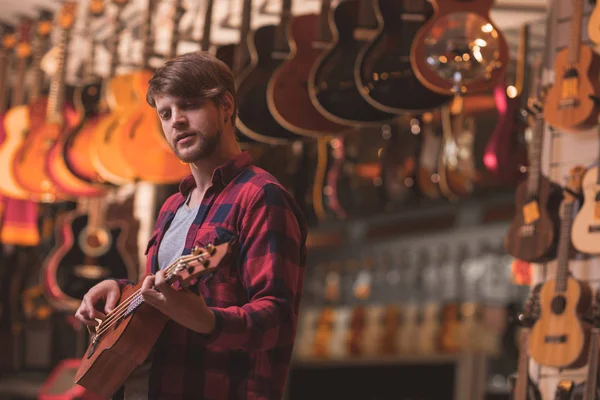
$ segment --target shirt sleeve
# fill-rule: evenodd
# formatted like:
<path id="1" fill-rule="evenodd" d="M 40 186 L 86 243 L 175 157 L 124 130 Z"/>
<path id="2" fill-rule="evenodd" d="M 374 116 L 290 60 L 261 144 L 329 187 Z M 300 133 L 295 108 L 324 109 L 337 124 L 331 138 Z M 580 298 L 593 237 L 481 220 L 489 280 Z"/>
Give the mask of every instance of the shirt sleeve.
<path id="1" fill-rule="evenodd" d="M 305 230 L 303 222 L 294 211 L 291 196 L 276 184 L 268 184 L 258 194 L 247 210 L 241 224 L 239 257 L 241 281 L 248 294 L 249 301 L 246 305 L 223 308 L 211 307 L 216 319 L 215 329 L 208 337 L 208 346 L 218 350 L 243 350 L 247 351 L 266 350 L 280 346 L 288 346 L 293 344 L 297 323 L 297 317 L 305 266 Z"/>

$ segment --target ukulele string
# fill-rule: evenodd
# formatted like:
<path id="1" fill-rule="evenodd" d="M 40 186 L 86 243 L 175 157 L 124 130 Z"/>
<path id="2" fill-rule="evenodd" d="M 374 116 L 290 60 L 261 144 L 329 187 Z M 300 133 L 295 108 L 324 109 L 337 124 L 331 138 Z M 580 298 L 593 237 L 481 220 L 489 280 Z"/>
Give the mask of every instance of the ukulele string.
<path id="1" fill-rule="evenodd" d="M 109 313 L 107 314 L 107 318 L 101 322 L 95 335 L 100 335 L 102 334 L 116 323 L 126 313 L 128 308 L 131 303 L 141 298 L 141 292 L 139 288 L 117 307 Z M 201 260 L 206 254 L 200 254 L 198 255 L 193 255 L 182 257 L 175 262 L 165 268 L 165 273 L 169 274 L 176 269 L 180 262 L 188 262 L 197 259 Z"/>

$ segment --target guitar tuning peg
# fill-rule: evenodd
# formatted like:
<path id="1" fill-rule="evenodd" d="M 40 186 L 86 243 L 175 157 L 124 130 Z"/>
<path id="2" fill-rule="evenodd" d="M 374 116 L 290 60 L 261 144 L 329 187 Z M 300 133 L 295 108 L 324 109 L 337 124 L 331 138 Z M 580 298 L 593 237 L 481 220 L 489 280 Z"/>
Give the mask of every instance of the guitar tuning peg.
<path id="1" fill-rule="evenodd" d="M 194 246 L 191 251 L 193 255 L 196 255 L 200 254 L 201 251 L 199 247 L 198 246 Z"/>
<path id="2" fill-rule="evenodd" d="M 206 258 L 204 260 L 203 258 L 201 262 L 202 264 L 206 269 L 210 264 L 210 259 Z"/>
<path id="3" fill-rule="evenodd" d="M 211 255 L 211 256 L 215 254 L 216 250 L 216 248 L 213 244 L 209 243 L 206 247 L 207 252 Z"/>

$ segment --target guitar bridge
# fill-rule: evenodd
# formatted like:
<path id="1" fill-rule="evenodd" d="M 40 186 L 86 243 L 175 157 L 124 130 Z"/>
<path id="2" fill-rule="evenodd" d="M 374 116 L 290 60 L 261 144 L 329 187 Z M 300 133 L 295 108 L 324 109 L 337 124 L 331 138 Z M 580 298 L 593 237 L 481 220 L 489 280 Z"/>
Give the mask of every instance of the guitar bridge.
<path id="1" fill-rule="evenodd" d="M 588 228 L 588 232 L 591 233 L 595 233 L 600 232 L 600 225 L 597 225 L 593 226 L 591 224 Z"/>
<path id="2" fill-rule="evenodd" d="M 567 98 L 569 99 L 561 100 L 559 103 L 559 107 L 560 109 L 569 108 L 573 108 L 578 107 L 580 103 L 578 99 L 574 98 Z"/>
<path id="3" fill-rule="evenodd" d="M 567 341 L 567 336 L 565 335 L 549 335 L 544 337 L 544 342 L 546 343 L 557 344 L 566 343 Z"/>

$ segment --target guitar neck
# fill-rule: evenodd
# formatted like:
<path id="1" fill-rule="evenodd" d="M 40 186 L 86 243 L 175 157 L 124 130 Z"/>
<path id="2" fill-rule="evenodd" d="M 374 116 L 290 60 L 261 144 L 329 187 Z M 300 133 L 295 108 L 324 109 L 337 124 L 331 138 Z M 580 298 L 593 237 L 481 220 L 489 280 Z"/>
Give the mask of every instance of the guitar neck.
<path id="1" fill-rule="evenodd" d="M 517 90 L 517 94 L 522 94 L 525 78 L 525 73 L 527 61 L 527 51 L 529 39 L 529 24 L 523 24 L 521 28 L 520 34 L 518 55 L 517 60 L 515 82 L 515 87 Z"/>
<path id="2" fill-rule="evenodd" d="M 287 28 L 290 22 L 292 15 L 292 0 L 282 0 L 282 5 L 280 17 L 280 22 L 278 26 L 275 34 L 274 43 L 274 50 L 277 52 L 287 52 L 289 47 L 287 39 Z"/>
<path id="3" fill-rule="evenodd" d="M 39 37 L 36 41 L 32 60 L 33 78 L 32 82 L 30 86 L 29 97 L 30 102 L 40 97 L 42 92 L 42 86 L 44 82 L 44 73 L 41 67 L 41 61 L 45 52 L 47 41 L 46 37 Z"/>
<path id="4" fill-rule="evenodd" d="M 588 372 L 587 379 L 585 385 L 585 390 L 583 400 L 595 400 L 596 398 L 598 375 L 599 350 L 598 341 L 598 337 L 600 334 L 600 328 L 593 328 L 591 333 L 589 354 L 588 363 Z"/>
<path id="5" fill-rule="evenodd" d="M 529 376 L 528 371 L 529 363 L 529 359 L 527 351 L 530 329 L 523 327 L 521 329 L 519 343 L 519 354 L 517 374 L 517 379 L 514 400 L 528 400 L 527 395 Z"/>
<path id="6" fill-rule="evenodd" d="M 67 46 L 69 41 L 69 31 L 65 29 L 61 29 L 61 35 L 57 49 L 58 49 L 57 60 L 57 69 L 55 74 L 52 79 L 51 83 L 46 115 L 49 122 L 56 122 L 60 123 L 62 120 L 62 111 L 64 103 L 64 87 L 66 71 L 65 70 L 65 64 Z"/>
<path id="7" fill-rule="evenodd" d="M 201 42 L 201 51 L 207 51 L 210 47 L 210 41 L 212 22 L 212 17 L 214 2 L 214 0 L 207 0 L 206 4 L 205 17 L 204 21 L 202 37 Z"/>
<path id="8" fill-rule="evenodd" d="M 527 190 L 529 197 L 533 197 L 537 195 L 539 187 L 539 183 L 541 172 L 540 166 L 541 162 L 542 149 L 544 129 L 544 122 L 542 118 L 536 116 L 533 128 L 533 133 L 530 145 L 529 146 L 529 160 Z"/>
<path id="9" fill-rule="evenodd" d="M 169 55 L 171 59 L 177 55 L 177 49 L 179 41 L 179 25 L 184 13 L 184 10 L 182 6 L 182 0 L 176 0 L 174 6 L 175 12 L 171 34 L 171 39 Z"/>
<path id="10" fill-rule="evenodd" d="M 152 26 L 152 11 L 155 5 L 155 0 L 148 0 L 148 8 L 146 13 L 146 17 L 143 28 L 143 44 L 142 63 L 142 67 L 148 69 L 150 68 L 150 59 L 154 52 L 154 40 Z"/>
<path id="11" fill-rule="evenodd" d="M 573 0 L 573 10 L 571 18 L 571 29 L 569 42 L 568 49 L 568 59 L 570 64 L 575 64 L 579 59 L 579 52 L 581 45 L 581 27 L 583 11 L 583 0 Z"/>
<path id="12" fill-rule="evenodd" d="M 562 212 L 560 233 L 558 249 L 558 266 L 556 276 L 556 283 L 555 290 L 560 293 L 565 292 L 567 288 L 567 280 L 569 272 L 569 256 L 571 241 L 570 237 L 572 221 L 573 201 L 568 201 L 562 203 Z"/>
<path id="13" fill-rule="evenodd" d="M 238 76 L 246 65 L 249 58 L 249 51 L 247 43 L 247 38 L 250 32 L 252 8 L 252 0 L 243 0 L 242 19 L 240 29 L 240 37 L 238 45 L 236 47 L 233 65 L 233 69 L 234 75 Z"/>
<path id="14" fill-rule="evenodd" d="M 321 11 L 319 17 L 318 29 L 318 33 L 317 40 L 321 42 L 327 42 L 331 41 L 331 38 L 329 26 L 329 14 L 331 6 L 331 0 L 322 0 L 321 5 Z"/>
<path id="15" fill-rule="evenodd" d="M 357 23 L 358 27 L 365 28 L 376 28 L 378 24 L 377 22 L 377 18 L 375 14 L 372 6 L 372 2 L 368 0 L 361 0 L 359 8 Z"/>
<path id="16" fill-rule="evenodd" d="M 111 60 L 109 72 L 109 78 L 116 76 L 117 69 L 120 62 L 119 44 L 121 39 L 122 33 L 124 32 L 125 26 L 121 19 L 121 15 L 123 7 L 122 5 L 119 5 L 117 14 L 115 18 L 115 29 L 113 33 L 111 47 L 111 51 L 110 60 Z M 103 85 L 104 88 L 108 85 Z"/>
<path id="17" fill-rule="evenodd" d="M 7 109 L 7 92 L 8 87 L 7 83 L 8 75 L 8 71 L 9 57 L 6 51 L 2 51 L 0 54 L 0 114 L 4 114 Z"/>

